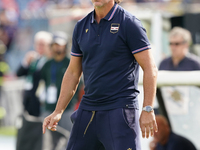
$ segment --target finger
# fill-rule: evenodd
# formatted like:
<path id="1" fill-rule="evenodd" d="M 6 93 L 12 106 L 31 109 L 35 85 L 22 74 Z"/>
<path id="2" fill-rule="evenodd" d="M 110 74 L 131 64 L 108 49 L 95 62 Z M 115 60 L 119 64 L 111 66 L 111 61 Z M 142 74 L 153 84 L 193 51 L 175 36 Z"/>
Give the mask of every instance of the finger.
<path id="1" fill-rule="evenodd" d="M 154 134 L 154 130 L 153 123 L 150 123 L 150 135 L 153 136 Z"/>
<path id="2" fill-rule="evenodd" d="M 58 129 L 54 128 L 49 129 L 52 131 L 56 131 Z"/>
<path id="3" fill-rule="evenodd" d="M 54 122 L 53 126 L 54 125 L 58 125 L 58 122 Z"/>
<path id="4" fill-rule="evenodd" d="M 43 135 L 46 131 L 46 128 L 47 124 L 45 120 L 44 120 L 42 128 L 43 128 Z"/>
<path id="5" fill-rule="evenodd" d="M 146 138 L 149 138 L 150 128 L 150 126 L 148 124 L 146 127 Z"/>
<path id="6" fill-rule="evenodd" d="M 48 126 L 49 122 L 45 117 L 43 124 L 43 135 L 46 131 L 46 127 Z"/>
<path id="7" fill-rule="evenodd" d="M 48 126 L 48 129 L 52 130 L 50 129 L 54 127 L 52 126 L 55 125 L 59 122 L 55 121 L 54 117 L 53 119 L 52 117 Z"/>
<path id="8" fill-rule="evenodd" d="M 52 131 L 56 131 L 57 129 L 56 130 L 57 126 L 56 124 L 58 123 L 55 123 L 51 128 L 47 128 Z"/>
<path id="9" fill-rule="evenodd" d="M 150 132 L 150 136 L 152 137 L 154 136 L 154 128 L 152 126 L 150 129 L 151 134 Z"/>
<path id="10" fill-rule="evenodd" d="M 155 119 L 153 122 L 153 127 L 155 132 L 158 132 L 158 129 L 157 124 Z"/>
<path id="11" fill-rule="evenodd" d="M 145 126 L 141 126 L 142 136 L 144 139 L 145 137 Z"/>
<path id="12" fill-rule="evenodd" d="M 45 134 L 46 130 L 46 124 L 45 126 L 43 122 L 43 128 L 42 126 L 43 130 L 43 134 Z"/>
<path id="13" fill-rule="evenodd" d="M 52 128 L 56 128 L 57 126 L 58 125 L 53 125 Z"/>

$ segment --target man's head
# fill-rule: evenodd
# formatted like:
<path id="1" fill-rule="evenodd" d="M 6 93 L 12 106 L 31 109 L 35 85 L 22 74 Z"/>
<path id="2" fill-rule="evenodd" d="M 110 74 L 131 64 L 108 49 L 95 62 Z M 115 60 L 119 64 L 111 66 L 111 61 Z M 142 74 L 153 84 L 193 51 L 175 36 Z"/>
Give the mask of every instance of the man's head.
<path id="1" fill-rule="evenodd" d="M 41 32 L 37 32 L 35 35 L 34 40 L 35 50 L 41 55 L 47 55 L 48 58 L 48 56 L 50 51 L 49 48 L 52 41 L 52 34 L 48 32 L 44 31 L 39 31 Z"/>
<path id="2" fill-rule="evenodd" d="M 66 54 L 66 49 L 68 42 L 68 38 L 66 33 L 61 31 L 58 31 L 54 33 L 53 36 L 53 40 L 51 46 L 52 51 L 54 59 L 56 57 L 62 56 L 65 56 Z"/>
<path id="3" fill-rule="evenodd" d="M 170 132 L 170 128 L 167 120 L 164 116 L 160 115 L 156 115 L 156 120 L 158 127 L 158 132 L 156 132 L 154 133 L 154 137 L 155 141 L 156 141 L 161 144 L 164 145 L 168 140 L 168 139 Z"/>
<path id="4" fill-rule="evenodd" d="M 169 42 L 172 55 L 172 58 L 175 59 L 180 59 L 180 60 L 184 58 L 188 52 L 189 46 L 191 42 L 191 35 L 189 31 L 180 27 L 174 27 L 171 31 L 169 37 Z"/>

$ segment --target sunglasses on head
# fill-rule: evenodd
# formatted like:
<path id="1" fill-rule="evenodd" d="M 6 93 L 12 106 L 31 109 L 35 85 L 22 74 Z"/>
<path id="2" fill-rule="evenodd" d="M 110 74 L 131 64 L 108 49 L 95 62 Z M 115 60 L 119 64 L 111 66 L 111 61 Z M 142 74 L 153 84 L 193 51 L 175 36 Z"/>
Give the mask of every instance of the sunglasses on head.
<path id="1" fill-rule="evenodd" d="M 169 45 L 172 46 L 173 45 L 178 46 L 183 44 L 187 42 L 183 41 L 181 42 L 170 42 Z"/>

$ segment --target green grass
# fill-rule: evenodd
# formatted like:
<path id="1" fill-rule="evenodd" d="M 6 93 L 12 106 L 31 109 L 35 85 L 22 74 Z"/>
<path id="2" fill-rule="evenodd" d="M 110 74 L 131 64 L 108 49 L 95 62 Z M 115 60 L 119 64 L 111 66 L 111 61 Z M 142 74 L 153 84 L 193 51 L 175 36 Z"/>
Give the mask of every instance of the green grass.
<path id="1" fill-rule="evenodd" d="M 13 136 L 15 136 L 17 133 L 17 129 L 15 127 L 9 126 L 11 127 L 0 127 L 0 135 Z"/>

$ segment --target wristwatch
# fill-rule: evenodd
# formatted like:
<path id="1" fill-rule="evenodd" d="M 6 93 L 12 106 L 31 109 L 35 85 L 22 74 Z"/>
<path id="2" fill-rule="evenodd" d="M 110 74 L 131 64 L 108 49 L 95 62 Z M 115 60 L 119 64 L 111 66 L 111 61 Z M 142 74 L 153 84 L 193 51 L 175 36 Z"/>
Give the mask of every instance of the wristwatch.
<path id="1" fill-rule="evenodd" d="M 149 105 L 148 105 L 144 107 L 143 106 L 142 110 L 148 112 L 154 111 L 153 110 L 153 108 Z"/>

